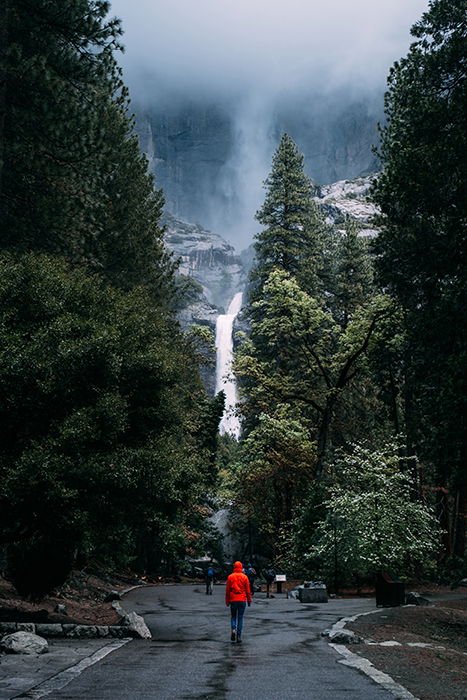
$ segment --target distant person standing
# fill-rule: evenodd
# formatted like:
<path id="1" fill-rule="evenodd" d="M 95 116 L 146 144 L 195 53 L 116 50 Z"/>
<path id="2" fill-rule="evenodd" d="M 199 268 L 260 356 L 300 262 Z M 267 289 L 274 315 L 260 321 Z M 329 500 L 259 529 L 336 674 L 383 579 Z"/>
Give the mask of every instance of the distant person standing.
<path id="1" fill-rule="evenodd" d="M 226 584 L 226 593 L 225 597 L 226 605 L 230 606 L 231 616 L 231 641 L 241 643 L 242 639 L 243 619 L 246 605 L 250 606 L 252 598 L 249 579 L 243 572 L 243 567 L 241 561 L 236 561 L 233 568 L 233 572 L 228 576 Z"/>
<path id="2" fill-rule="evenodd" d="M 206 573 L 206 595 L 212 595 L 213 591 L 213 587 L 214 581 L 215 571 L 212 565 L 209 565 L 209 566 Z"/>
<path id="3" fill-rule="evenodd" d="M 263 571 L 263 573 L 266 583 L 267 598 L 271 597 L 270 596 L 270 587 L 275 580 L 276 574 L 276 572 L 272 565 L 273 564 L 269 564 L 267 568 Z"/>
<path id="4" fill-rule="evenodd" d="M 247 563 L 243 570 L 243 571 L 248 578 L 249 579 L 250 587 L 251 594 L 254 595 L 254 585 L 256 577 L 256 572 L 254 568 L 252 567 L 251 563 Z"/>

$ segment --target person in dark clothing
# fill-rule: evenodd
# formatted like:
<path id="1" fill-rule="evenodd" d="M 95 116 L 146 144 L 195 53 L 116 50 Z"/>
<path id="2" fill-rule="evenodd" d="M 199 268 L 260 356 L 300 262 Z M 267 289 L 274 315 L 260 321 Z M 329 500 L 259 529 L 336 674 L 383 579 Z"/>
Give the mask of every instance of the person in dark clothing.
<path id="1" fill-rule="evenodd" d="M 263 573 L 266 583 L 267 592 L 267 596 L 265 597 L 269 598 L 270 596 L 270 587 L 274 581 L 276 576 L 276 572 L 272 565 L 273 564 L 269 564 L 267 568 L 263 571 Z"/>
<path id="2" fill-rule="evenodd" d="M 250 606 L 252 600 L 249 579 L 242 571 L 243 567 L 241 561 L 235 561 L 233 571 L 227 578 L 226 587 L 225 601 L 231 612 L 231 641 L 241 643 L 242 639 L 243 619 L 246 605 Z"/>
<path id="3" fill-rule="evenodd" d="M 214 581 L 215 571 L 212 565 L 210 565 L 207 570 L 206 575 L 206 595 L 212 595 L 213 591 L 213 587 Z"/>
<path id="4" fill-rule="evenodd" d="M 254 585 L 256 577 L 256 572 L 254 568 L 252 567 L 251 563 L 247 563 L 243 570 L 243 571 L 248 578 L 249 579 L 251 594 L 254 595 Z"/>

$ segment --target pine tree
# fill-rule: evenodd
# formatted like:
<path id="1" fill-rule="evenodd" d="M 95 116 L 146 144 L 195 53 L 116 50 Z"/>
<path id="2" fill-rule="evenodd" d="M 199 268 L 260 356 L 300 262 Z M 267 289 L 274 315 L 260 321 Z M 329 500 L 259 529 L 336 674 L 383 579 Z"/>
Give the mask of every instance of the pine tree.
<path id="1" fill-rule="evenodd" d="M 347 216 L 344 231 L 337 231 L 333 233 L 334 273 L 328 290 L 332 295 L 330 306 L 334 317 L 342 327 L 346 328 L 356 310 L 366 302 L 375 292 L 373 281 L 373 266 L 368 248 L 368 243 L 366 239 L 359 237 L 357 224 L 355 220 Z"/>
<path id="2" fill-rule="evenodd" d="M 325 224 L 312 197 L 314 190 L 313 183 L 304 171 L 304 158 L 289 135 L 284 134 L 273 157 L 272 170 L 265 182 L 267 193 L 263 205 L 257 213 L 255 218 L 266 228 L 257 235 L 255 244 L 256 262 L 252 275 L 253 285 L 253 298 L 259 298 L 265 281 L 274 268 L 280 269 L 294 276 L 307 292 L 317 293 L 319 286 L 320 256 L 322 248 L 322 238 L 326 230 Z"/>
<path id="3" fill-rule="evenodd" d="M 121 28 L 118 20 L 106 20 L 110 4 L 101 0 L 39 0 L 33 4 L 25 0 L 9 0 L 6 11 L 6 26 L 0 61 L 5 80 L 0 89 L 0 99 L 4 109 L 4 124 L 1 152 L 3 156 L 2 178 L 0 182 L 1 247 L 19 251 L 36 250 L 62 255 L 76 264 L 83 264 L 98 272 L 112 284 L 127 290 L 140 283 L 149 287 L 159 304 L 174 299 L 173 262 L 164 248 L 162 231 L 159 222 L 163 204 L 163 193 L 154 189 L 153 177 L 148 174 L 146 158 L 140 151 L 129 113 L 129 100 L 114 53 L 119 47 Z"/>
<path id="4" fill-rule="evenodd" d="M 1 194 L 2 232 L 2 245 L 24 250 L 34 247 L 56 253 L 64 253 L 78 261 L 85 255 L 86 239 L 92 235 L 95 163 L 105 145 L 105 134 L 100 122 L 102 104 L 116 98 L 123 88 L 118 69 L 112 54 L 117 45 L 121 31 L 117 22 L 102 22 L 109 8 L 107 2 L 82 0 L 38 0 L 37 4 L 23 0 L 8 0 L 6 42 L 0 59 L 5 80 L 5 122 L 3 146 L 4 163 Z"/>
<path id="5" fill-rule="evenodd" d="M 415 38 L 408 55 L 395 64 L 390 73 L 386 102 L 387 124 L 382 130 L 381 155 L 384 167 L 374 189 L 373 196 L 383 212 L 381 223 L 383 230 L 374 243 L 382 282 L 392 290 L 404 309 L 407 344 L 405 359 L 406 391 L 406 422 L 410 440 L 422 460 L 433 466 L 443 528 L 449 535 L 445 544 L 447 551 L 463 556 L 465 545 L 465 514 L 467 506 L 463 428 L 465 385 L 465 368 L 461 359 L 465 354 L 465 309 L 467 296 L 465 260 L 467 208 L 467 137 L 465 127 L 467 99 L 467 4 L 465 0 L 432 0 L 428 11 L 411 30 Z M 456 507 L 451 524 L 445 517 L 449 510 L 446 494 L 449 489 Z"/>

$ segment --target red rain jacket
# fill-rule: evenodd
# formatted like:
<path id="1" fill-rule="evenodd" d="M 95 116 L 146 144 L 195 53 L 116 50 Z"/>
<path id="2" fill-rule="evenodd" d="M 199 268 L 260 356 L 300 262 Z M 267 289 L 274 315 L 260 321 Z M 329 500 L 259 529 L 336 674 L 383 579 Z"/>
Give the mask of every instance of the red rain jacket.
<path id="1" fill-rule="evenodd" d="M 243 567 L 241 562 L 237 561 L 234 564 L 234 572 L 228 576 L 226 584 L 226 593 L 225 597 L 226 605 L 229 606 L 231 602 L 246 602 L 251 603 L 252 597 L 250 587 L 250 583 L 247 576 L 242 571 Z"/>

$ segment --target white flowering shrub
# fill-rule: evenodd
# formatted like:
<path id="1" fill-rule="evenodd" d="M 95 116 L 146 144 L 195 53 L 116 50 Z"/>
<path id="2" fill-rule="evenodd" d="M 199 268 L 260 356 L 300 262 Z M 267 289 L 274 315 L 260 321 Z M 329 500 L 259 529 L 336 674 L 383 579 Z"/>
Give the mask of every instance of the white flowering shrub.
<path id="1" fill-rule="evenodd" d="M 420 500 L 415 487 L 414 475 L 416 468 L 416 458 L 404 459 L 404 472 L 400 469 L 401 460 L 397 444 L 387 444 L 380 451 L 372 452 L 361 445 L 355 445 L 351 454 L 342 454 L 333 465 L 335 483 L 330 489 L 324 504 L 327 515 L 318 525 L 313 538 L 313 544 L 306 555 L 307 562 L 328 577 L 348 578 L 353 575 L 365 576 L 382 569 L 396 570 L 398 574 L 413 574 L 427 567 L 432 560 L 439 544 L 439 527 L 429 508 Z"/>

